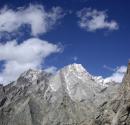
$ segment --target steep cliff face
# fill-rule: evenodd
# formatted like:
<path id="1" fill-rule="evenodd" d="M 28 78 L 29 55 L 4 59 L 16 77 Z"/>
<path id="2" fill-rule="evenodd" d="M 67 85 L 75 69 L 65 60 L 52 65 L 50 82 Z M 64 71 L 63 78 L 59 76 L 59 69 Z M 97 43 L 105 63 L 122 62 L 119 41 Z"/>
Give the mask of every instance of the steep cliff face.
<path id="1" fill-rule="evenodd" d="M 92 124 L 101 125 L 130 125 L 130 63 L 129 61 L 127 71 L 123 79 L 121 86 L 120 85 L 119 89 L 116 94 L 114 94 L 112 99 L 110 100 L 109 101 L 109 102 L 104 105 L 97 108 L 99 113 L 97 118 L 96 116 L 95 119 L 95 123 Z"/>
<path id="2" fill-rule="evenodd" d="M 29 70 L 21 75 L 18 80 L 4 87 L 0 86 L 0 101 L 0 125 L 89 125 L 98 124 L 101 118 L 100 113 L 104 113 L 103 107 L 107 108 L 106 106 L 112 98 L 116 94 L 119 87 L 118 84 L 111 83 L 111 85 L 107 85 L 97 79 L 91 75 L 84 69 L 82 65 L 78 64 L 73 64 L 68 66 L 67 66 L 60 70 L 54 75 L 49 74 L 41 71 Z M 102 111 L 99 112 L 98 108 L 99 106 Z M 103 118 L 105 119 L 106 116 L 102 115 Z M 106 125 L 103 122 L 102 125 Z"/>

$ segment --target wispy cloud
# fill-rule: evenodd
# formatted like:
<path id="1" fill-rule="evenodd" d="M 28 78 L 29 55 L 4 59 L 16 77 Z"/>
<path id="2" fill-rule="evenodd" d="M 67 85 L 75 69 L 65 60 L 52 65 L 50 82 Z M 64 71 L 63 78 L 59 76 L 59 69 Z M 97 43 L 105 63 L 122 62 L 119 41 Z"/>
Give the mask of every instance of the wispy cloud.
<path id="1" fill-rule="evenodd" d="M 45 71 L 49 73 L 55 73 L 57 71 L 57 67 L 53 66 L 47 68 L 43 71 Z"/>
<path id="2" fill-rule="evenodd" d="M 71 58 L 74 60 L 72 61 L 77 61 L 79 59 L 77 58 L 79 57 L 75 56 Z"/>
<path id="3" fill-rule="evenodd" d="M 112 74 L 112 75 L 104 79 L 104 82 L 107 83 L 112 81 L 116 82 L 120 82 L 118 83 L 122 82 L 122 80 L 127 69 L 127 66 L 119 66 L 121 67 L 117 67 L 116 69 Z"/>
<path id="4" fill-rule="evenodd" d="M 79 16 L 79 21 L 78 23 L 80 27 L 90 32 L 91 32 L 101 29 L 116 30 L 120 27 L 119 26 L 118 23 L 114 20 L 108 20 L 108 14 L 104 11 L 99 11 L 95 9 L 88 8 L 84 8 L 78 12 L 77 11 L 78 18 Z"/>
<path id="5" fill-rule="evenodd" d="M 1 73 L 0 71 L 0 82 L 4 83 L 8 83 L 8 82 L 16 79 L 21 73 L 30 68 L 38 69 L 41 68 L 41 63 L 43 63 L 45 59 L 46 58 L 53 53 L 61 52 L 59 51 L 61 50 L 59 46 L 37 38 L 31 38 L 27 40 L 22 42 L 21 44 L 18 44 L 17 41 L 10 41 L 5 44 L 0 44 L 0 61 L 5 61 L 4 67 L 2 71 Z M 54 71 L 56 69 L 52 68 L 48 70 Z"/>
<path id="6" fill-rule="evenodd" d="M 59 7 L 53 7 L 51 10 L 47 11 L 46 11 L 42 5 L 31 5 L 26 8 L 19 8 L 16 10 L 11 9 L 7 7 L 2 8 L 0 11 L 0 32 L 6 32 L 10 33 L 16 31 L 22 26 L 26 24 L 27 25 L 31 27 L 31 35 L 36 36 L 39 34 L 44 33 L 45 33 L 52 28 L 53 25 L 56 24 L 57 20 L 58 20 L 64 16 L 64 14 L 62 14 L 62 9 Z"/>
<path id="7" fill-rule="evenodd" d="M 119 68 L 117 67 L 118 68 L 113 68 L 106 65 L 104 65 L 103 68 L 108 70 L 114 72 Z"/>

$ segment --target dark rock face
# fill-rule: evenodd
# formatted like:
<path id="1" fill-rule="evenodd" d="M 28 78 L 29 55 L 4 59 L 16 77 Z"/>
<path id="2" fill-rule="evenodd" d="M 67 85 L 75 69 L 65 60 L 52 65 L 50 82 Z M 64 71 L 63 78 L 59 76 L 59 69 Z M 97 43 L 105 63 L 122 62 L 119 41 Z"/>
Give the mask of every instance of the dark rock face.
<path id="1" fill-rule="evenodd" d="M 2 98 L 4 94 L 4 89 L 3 85 L 0 84 L 0 98 Z"/>
<path id="2" fill-rule="evenodd" d="M 130 97 L 128 86 L 130 82 L 129 78 L 129 69 L 124 78 L 123 83 L 121 86 L 118 84 L 112 83 L 108 86 L 100 84 L 93 80 L 91 76 L 82 66 L 77 64 L 67 66 L 59 71 L 54 75 L 49 74 L 41 71 L 29 70 L 21 75 L 18 80 L 6 86 L 0 86 L 0 125 L 129 125 L 130 121 Z"/>

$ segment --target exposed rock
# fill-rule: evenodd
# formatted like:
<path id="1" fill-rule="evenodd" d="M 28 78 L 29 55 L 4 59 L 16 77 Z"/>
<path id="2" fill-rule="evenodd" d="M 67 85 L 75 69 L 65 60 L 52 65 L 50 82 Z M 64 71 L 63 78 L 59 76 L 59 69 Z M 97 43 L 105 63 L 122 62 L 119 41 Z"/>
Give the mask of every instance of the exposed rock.
<path id="1" fill-rule="evenodd" d="M 0 99 L 3 98 L 4 94 L 4 88 L 2 84 L 0 84 Z"/>
<path id="2" fill-rule="evenodd" d="M 67 66 L 60 70 L 54 75 L 41 71 L 31 70 L 31 69 L 25 72 L 14 82 L 6 86 L 0 88 L 0 95 L 2 95 L 0 98 L 0 125 L 118 125 L 121 123 L 120 125 L 128 125 L 129 121 L 130 103 L 128 103 L 129 98 L 127 93 L 125 97 L 123 93 L 125 88 L 126 87 L 122 87 L 127 83 L 122 83 L 125 84 L 121 86 L 115 83 L 108 84 L 104 84 L 101 77 L 99 78 L 93 76 L 86 71 L 81 64 L 73 64 L 68 66 Z M 129 76 L 124 76 L 128 79 Z M 120 90 L 120 92 L 117 91 Z"/>
<path id="3" fill-rule="evenodd" d="M 129 61 L 127 71 L 124 77 L 121 85 L 119 89 L 116 94 L 113 94 L 113 98 L 110 100 L 108 101 L 110 102 L 100 107 L 98 107 L 99 117 L 97 118 L 95 118 L 95 122 L 94 125 L 96 124 L 97 125 L 130 125 L 130 63 Z"/>

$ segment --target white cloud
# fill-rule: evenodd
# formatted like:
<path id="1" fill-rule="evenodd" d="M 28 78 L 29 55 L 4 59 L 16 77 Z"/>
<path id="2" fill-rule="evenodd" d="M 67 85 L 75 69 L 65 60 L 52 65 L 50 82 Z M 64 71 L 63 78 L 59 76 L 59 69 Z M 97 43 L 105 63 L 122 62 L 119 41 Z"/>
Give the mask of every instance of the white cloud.
<path id="1" fill-rule="evenodd" d="M 45 71 L 49 73 L 55 73 L 57 71 L 57 67 L 52 66 L 50 67 L 45 69 L 44 71 Z"/>
<path id="2" fill-rule="evenodd" d="M 54 7 L 49 11 L 45 11 L 44 7 L 40 5 L 31 5 L 26 8 L 19 8 L 16 10 L 9 9 L 8 7 L 4 7 L 4 8 L 0 10 L 0 32 L 5 32 L 3 31 L 10 33 L 18 30 L 22 25 L 26 24 L 30 26 L 31 26 L 31 31 L 33 36 L 35 36 L 42 33 L 46 33 L 48 30 L 52 28 L 52 27 L 57 21 L 59 19 L 64 16 L 62 14 L 62 9 L 59 7 Z"/>
<path id="3" fill-rule="evenodd" d="M 127 68 L 127 66 L 119 66 L 121 67 L 117 67 L 116 71 L 110 76 L 104 79 L 104 82 L 107 83 L 112 81 L 116 82 L 120 82 L 118 83 L 122 82 L 123 76 L 124 78 L 124 73 L 126 72 Z"/>
<path id="4" fill-rule="evenodd" d="M 74 60 L 72 61 L 77 61 L 79 59 L 77 58 L 79 57 L 75 56 L 71 58 Z"/>
<path id="5" fill-rule="evenodd" d="M 20 44 L 16 43 L 18 42 L 14 40 L 14 41 L 7 42 L 6 44 L 0 44 L 0 61 L 4 61 L 3 60 L 7 63 L 4 64 L 4 68 L 0 74 L 0 82 L 5 83 L 7 83 L 11 81 L 16 79 L 21 73 L 30 68 L 37 68 L 37 69 L 41 68 L 41 63 L 43 63 L 46 57 L 48 57 L 50 54 L 60 52 L 60 48 L 59 46 L 37 38 L 31 38 L 27 40 Z"/>
<path id="6" fill-rule="evenodd" d="M 91 32 L 101 29 L 116 30 L 119 28 L 118 23 L 114 20 L 109 21 L 108 18 L 108 16 L 106 12 L 104 11 L 99 11 L 95 9 L 93 10 L 90 8 L 85 8 L 83 9 L 77 13 L 77 14 L 80 19 L 78 23 L 80 27 L 86 30 Z"/>

